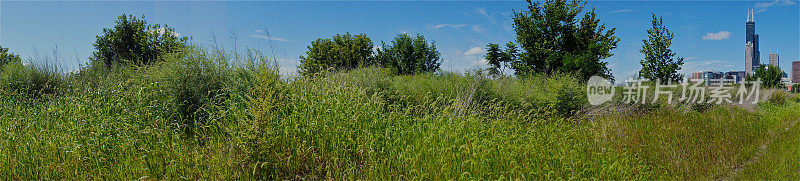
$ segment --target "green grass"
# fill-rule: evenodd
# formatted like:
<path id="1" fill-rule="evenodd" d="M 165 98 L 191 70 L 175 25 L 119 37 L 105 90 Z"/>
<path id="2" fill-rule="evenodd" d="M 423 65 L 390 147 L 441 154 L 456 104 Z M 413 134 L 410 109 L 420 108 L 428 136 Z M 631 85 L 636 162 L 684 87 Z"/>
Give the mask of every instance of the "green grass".
<path id="1" fill-rule="evenodd" d="M 351 71 L 321 74 L 315 77 L 280 77 L 276 64 L 254 51 L 241 56 L 220 50 L 192 50 L 169 56 L 161 63 L 146 67 L 105 69 L 88 68 L 78 74 L 62 75 L 49 70 L 17 65 L 0 72 L 2 83 L 30 86 L 2 86 L 0 101 L 0 165 L 0 179 L 342 179 L 437 179 L 681 179 L 716 178 L 755 155 L 761 142 L 774 139 L 759 161 L 744 169 L 738 176 L 756 179 L 797 179 L 797 126 L 791 127 L 783 134 L 770 134 L 786 127 L 796 116 L 800 106 L 791 96 L 781 95 L 785 101 L 758 105 L 754 110 L 724 106 L 713 106 L 701 112 L 679 106 L 657 106 L 638 109 L 617 105 L 628 112 L 612 111 L 593 117 L 584 117 L 582 111 L 596 109 L 585 106 L 584 87 L 568 74 L 534 76 L 524 79 L 490 79 L 478 73 L 462 74 L 446 73 L 394 76 L 379 68 L 364 68 Z M 59 87 L 50 91 L 29 91 L 29 87 Z M 19 79 L 18 75 L 34 75 L 35 79 Z M 58 86 L 50 86 L 41 82 L 58 82 Z"/>

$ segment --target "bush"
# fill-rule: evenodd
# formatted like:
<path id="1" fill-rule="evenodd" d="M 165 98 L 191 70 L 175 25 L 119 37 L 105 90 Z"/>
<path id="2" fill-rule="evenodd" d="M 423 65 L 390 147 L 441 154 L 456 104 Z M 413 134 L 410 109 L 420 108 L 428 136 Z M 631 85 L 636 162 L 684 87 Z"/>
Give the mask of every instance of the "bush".
<path id="1" fill-rule="evenodd" d="M 389 69 L 393 74 L 404 75 L 427 72 L 434 72 L 438 70 L 441 63 L 440 53 L 437 51 L 434 41 L 429 45 L 422 34 L 415 37 L 412 37 L 407 34 L 399 34 L 392 42 L 392 44 L 388 46 L 382 43 L 382 47 L 378 50 L 376 58 L 380 66 Z"/>
<path id="2" fill-rule="evenodd" d="M 26 96 L 41 97 L 47 95 L 56 94 L 65 87 L 65 81 L 63 76 L 55 70 L 46 67 L 34 65 L 29 65 L 25 66 L 20 63 L 12 63 L 5 66 L 1 67 L 0 76 L 1 88 L 8 93 L 26 95 Z"/>
<path id="3" fill-rule="evenodd" d="M 154 62 L 159 59 L 161 55 L 185 48 L 187 46 L 188 37 L 179 38 L 176 32 L 171 28 L 166 25 L 162 26 L 158 24 L 153 25 L 149 25 L 143 15 L 140 19 L 132 15 L 128 16 L 124 15 L 118 17 L 115 27 L 110 29 L 106 28 L 103 29 L 103 35 L 97 36 L 94 45 L 96 50 L 93 54 L 92 60 L 95 65 L 101 64 L 110 67 L 117 65 L 126 65 L 143 66 Z"/>
<path id="4" fill-rule="evenodd" d="M 230 89 L 225 86 L 229 84 L 229 68 L 227 63 L 230 59 L 229 53 L 222 50 L 216 50 L 209 52 L 194 48 L 175 53 L 165 54 L 163 58 L 164 61 L 148 68 L 142 78 L 146 81 L 154 82 L 173 99 L 173 107 L 176 108 L 178 119 L 183 121 L 177 123 L 181 127 L 185 127 L 186 135 L 191 137 L 194 133 L 194 128 L 202 127 L 206 126 L 206 120 L 211 119 L 208 113 L 212 111 L 222 104 L 229 95 Z"/>
<path id="5" fill-rule="evenodd" d="M 9 52 L 8 53 L 8 48 L 3 48 L 1 45 L 0 48 L 0 68 L 2 68 L 2 66 L 12 63 L 20 63 L 21 61 L 20 57 Z"/>
<path id="6" fill-rule="evenodd" d="M 795 84 L 791 86 L 790 92 L 793 93 L 800 93 L 800 84 Z"/>
<path id="7" fill-rule="evenodd" d="M 783 89 L 783 84 L 781 81 L 782 73 L 780 69 L 771 65 L 760 65 L 755 71 L 754 75 L 746 77 L 746 80 L 750 81 L 758 79 L 762 80 L 761 86 L 762 88 L 775 89 Z"/>
<path id="8" fill-rule="evenodd" d="M 373 64 L 372 55 L 373 42 L 364 34 L 352 35 L 348 33 L 343 35 L 337 34 L 331 39 L 325 39 L 319 38 L 313 41 L 311 45 L 307 47 L 306 56 L 300 56 L 301 64 L 298 69 L 302 75 L 309 75 L 330 69 L 337 70 L 349 70 L 354 68 L 368 66 Z"/>
<path id="9" fill-rule="evenodd" d="M 782 90 L 770 90 L 770 97 L 768 98 L 768 102 L 774 104 L 779 105 L 783 105 L 791 96 L 786 92 Z"/>
<path id="10" fill-rule="evenodd" d="M 540 115 L 549 116 L 559 116 L 568 117 L 574 114 L 578 110 L 582 109 L 588 102 L 584 91 L 584 87 L 580 82 L 578 78 L 572 74 L 557 73 L 552 75 L 538 74 L 533 74 L 524 78 L 518 79 L 501 79 L 493 82 L 493 92 L 509 104 L 525 110 L 537 110 Z"/>

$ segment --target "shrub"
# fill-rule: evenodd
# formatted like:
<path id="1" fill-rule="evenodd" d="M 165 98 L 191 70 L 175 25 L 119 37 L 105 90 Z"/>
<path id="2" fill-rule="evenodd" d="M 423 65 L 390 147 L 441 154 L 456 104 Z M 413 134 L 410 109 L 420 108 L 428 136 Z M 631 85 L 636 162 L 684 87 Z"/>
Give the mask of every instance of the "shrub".
<path id="1" fill-rule="evenodd" d="M 111 67 L 115 65 L 131 65 L 140 66 L 149 64 L 159 59 L 161 55 L 185 48 L 187 46 L 188 37 L 179 38 L 174 29 L 167 26 L 162 26 L 158 24 L 150 25 L 146 22 L 145 17 L 138 18 L 132 15 L 128 16 L 122 15 L 118 17 L 114 28 L 103 28 L 103 35 L 97 36 L 94 45 L 96 51 L 91 58 L 95 65 L 102 64 L 107 67 Z"/>
<path id="2" fill-rule="evenodd" d="M 584 86 L 582 86 L 577 77 L 571 74 L 556 73 L 551 75 L 539 74 L 535 74 L 519 79 L 501 79 L 493 82 L 493 92 L 508 104 L 518 107 L 524 110 L 537 110 L 541 116 L 570 116 L 578 110 L 582 109 L 588 102 L 584 92 Z"/>
<path id="3" fill-rule="evenodd" d="M 780 69 L 771 65 L 760 65 L 755 71 L 754 75 L 745 78 L 749 81 L 759 79 L 762 81 L 761 86 L 763 88 L 767 88 L 771 89 L 776 88 L 781 88 L 784 86 L 781 82 L 781 78 L 782 74 Z"/>
<path id="4" fill-rule="evenodd" d="M 349 70 L 354 68 L 368 66 L 373 64 L 372 55 L 373 42 L 364 34 L 359 34 L 354 36 L 348 33 L 342 35 L 338 34 L 331 39 L 325 39 L 319 38 L 312 42 L 307 51 L 305 56 L 300 57 L 301 64 L 298 69 L 302 75 L 309 75 L 330 69 L 337 70 Z"/>
<path id="5" fill-rule="evenodd" d="M 790 96 L 787 92 L 780 90 L 770 90 L 770 95 L 767 102 L 778 105 L 783 105 L 789 99 L 791 95 Z"/>
<path id="6" fill-rule="evenodd" d="M 1 45 L 0 48 L 0 68 L 2 68 L 2 66 L 12 63 L 20 63 L 21 61 L 20 57 L 9 52 L 8 53 L 8 48 L 3 48 Z"/>
<path id="7" fill-rule="evenodd" d="M 155 66 L 148 68 L 145 73 L 144 79 L 159 83 L 162 87 L 174 100 L 174 107 L 177 108 L 177 113 L 183 122 L 179 123 L 182 127 L 187 127 L 186 132 L 187 136 L 192 136 L 194 128 L 204 126 L 205 120 L 209 118 L 207 113 L 213 110 L 215 106 L 219 106 L 227 97 L 229 91 L 226 87 L 229 81 L 229 68 L 227 63 L 230 59 L 229 53 L 222 50 L 216 50 L 209 52 L 194 48 L 177 53 L 172 53 L 164 55 L 164 61 Z"/>
<path id="8" fill-rule="evenodd" d="M 40 97 L 46 95 L 56 94 L 57 93 L 64 88 L 65 84 L 64 77 L 55 70 L 46 67 L 34 65 L 23 65 L 20 63 L 12 63 L 0 68 L 2 68 L 0 75 L 1 88 L 8 93 L 15 94 L 20 94 L 29 96 Z"/>
<path id="9" fill-rule="evenodd" d="M 793 93 L 800 93 L 800 84 L 795 84 L 791 86 L 790 92 Z"/>
<path id="10" fill-rule="evenodd" d="M 407 75 L 417 73 L 430 72 L 434 72 L 439 69 L 441 62 L 440 54 L 436 48 L 434 41 L 429 45 L 423 35 L 417 35 L 416 37 L 412 37 L 407 34 L 398 34 L 388 47 L 382 43 L 382 47 L 378 50 L 376 58 L 380 66 L 388 69 L 393 73 L 401 75 Z"/>

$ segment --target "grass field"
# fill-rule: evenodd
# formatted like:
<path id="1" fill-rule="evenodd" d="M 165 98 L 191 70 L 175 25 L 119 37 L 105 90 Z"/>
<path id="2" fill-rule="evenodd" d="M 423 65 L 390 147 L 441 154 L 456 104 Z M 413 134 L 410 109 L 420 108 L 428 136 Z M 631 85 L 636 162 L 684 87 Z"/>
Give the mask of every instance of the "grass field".
<path id="1" fill-rule="evenodd" d="M 722 105 L 701 106 L 660 104 L 639 106 L 617 105 L 591 107 L 586 104 L 584 85 L 568 74 L 542 75 L 525 78 L 490 79 L 478 72 L 463 74 L 446 73 L 394 76 L 378 68 L 364 68 L 346 72 L 320 74 L 313 77 L 285 77 L 278 74 L 277 65 L 258 53 L 235 54 L 221 50 L 195 51 L 169 56 L 161 63 L 147 67 L 106 69 L 87 68 L 78 73 L 63 75 L 47 67 L 13 64 L 2 67 L 0 78 L 0 179 L 143 179 L 147 180 L 178 179 L 424 179 L 767 179 L 800 180 L 800 99 L 799 95 L 773 94 L 771 100 L 749 107 Z"/>

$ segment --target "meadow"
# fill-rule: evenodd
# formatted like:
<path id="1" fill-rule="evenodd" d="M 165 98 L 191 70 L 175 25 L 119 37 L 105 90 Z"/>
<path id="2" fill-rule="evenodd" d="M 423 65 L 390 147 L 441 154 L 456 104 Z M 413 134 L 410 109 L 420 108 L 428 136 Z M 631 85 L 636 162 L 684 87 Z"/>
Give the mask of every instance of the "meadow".
<path id="1" fill-rule="evenodd" d="M 463 73 L 443 72 L 396 76 L 374 66 L 343 72 L 325 72 L 313 76 L 291 77 L 279 75 L 277 63 L 257 52 L 232 52 L 217 48 L 194 49 L 165 56 L 162 61 L 150 66 L 105 69 L 88 66 L 77 72 L 66 74 L 46 65 L 8 64 L 0 72 L 0 180 L 107 179 L 143 180 L 182 179 L 365 179 L 369 180 L 562 179 L 767 179 L 800 180 L 800 96 L 778 91 L 765 90 L 764 102 L 754 105 L 726 105 L 664 104 L 629 105 L 614 103 L 598 106 L 588 106 L 583 83 L 570 74 L 535 75 L 524 78 L 493 78 L 478 71 Z"/>

